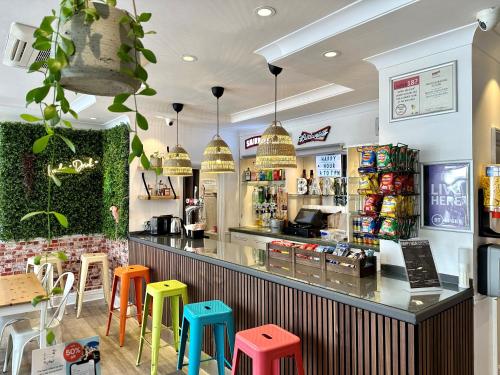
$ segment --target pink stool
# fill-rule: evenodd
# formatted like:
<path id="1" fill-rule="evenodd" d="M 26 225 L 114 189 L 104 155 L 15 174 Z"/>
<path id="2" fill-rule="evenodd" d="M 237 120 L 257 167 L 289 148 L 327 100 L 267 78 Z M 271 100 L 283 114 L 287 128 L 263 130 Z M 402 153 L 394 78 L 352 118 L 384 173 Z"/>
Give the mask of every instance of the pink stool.
<path id="1" fill-rule="evenodd" d="M 236 335 L 232 367 L 232 374 L 235 375 L 237 371 L 241 352 L 245 353 L 252 359 L 253 365 L 253 375 L 280 375 L 280 359 L 286 357 L 294 357 L 298 375 L 304 375 L 300 338 L 276 325 L 270 324 L 238 332 Z"/>

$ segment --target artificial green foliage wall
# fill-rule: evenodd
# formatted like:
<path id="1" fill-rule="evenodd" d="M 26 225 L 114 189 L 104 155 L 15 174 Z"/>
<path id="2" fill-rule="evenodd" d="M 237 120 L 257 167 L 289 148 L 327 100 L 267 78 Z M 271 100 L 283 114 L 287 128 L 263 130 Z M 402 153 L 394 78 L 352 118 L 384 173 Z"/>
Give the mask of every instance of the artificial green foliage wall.
<path id="1" fill-rule="evenodd" d="M 104 152 L 102 165 L 103 167 L 103 194 L 102 217 L 103 218 L 102 231 L 108 238 L 126 238 L 128 233 L 129 211 L 129 167 L 128 163 L 129 147 L 129 130 L 127 125 L 122 125 L 105 131 L 103 135 L 103 146 Z M 110 209 L 113 205 L 119 208 L 119 222 L 116 224 L 111 214 Z"/>
<path id="2" fill-rule="evenodd" d="M 61 129 L 62 133 L 73 141 L 77 154 L 73 154 L 61 140 L 53 138 L 58 147 L 49 147 L 42 154 L 34 155 L 31 150 L 34 141 L 45 134 L 42 126 L 22 123 L 0 123 L 0 240 L 24 240 L 47 236 L 46 217 L 41 215 L 23 222 L 19 221 L 25 214 L 33 211 L 46 210 L 48 178 L 46 169 L 49 160 L 50 150 L 55 150 L 55 167 L 60 163 L 67 165 L 76 159 L 85 161 L 91 158 L 99 162 L 95 167 L 74 175 L 58 175 L 63 185 L 59 188 L 52 183 L 52 209 L 67 216 L 70 225 L 66 230 L 56 223 L 54 217 L 52 224 L 53 237 L 64 235 L 104 233 L 114 239 L 116 233 L 114 223 L 111 230 L 110 218 L 112 219 L 108 204 L 120 198 L 124 207 L 118 229 L 118 237 L 125 237 L 128 229 L 128 205 L 125 201 L 128 191 L 128 133 L 125 126 L 103 131 Z M 116 171 L 111 168 L 114 163 Z"/>

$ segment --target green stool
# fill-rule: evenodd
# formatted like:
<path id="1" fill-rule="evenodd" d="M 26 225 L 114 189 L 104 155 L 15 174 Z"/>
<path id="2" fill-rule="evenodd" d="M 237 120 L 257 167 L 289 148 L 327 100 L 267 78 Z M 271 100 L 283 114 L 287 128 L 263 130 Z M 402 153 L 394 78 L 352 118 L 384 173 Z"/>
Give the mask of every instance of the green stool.
<path id="1" fill-rule="evenodd" d="M 144 305 L 144 309 L 139 346 L 138 355 L 136 365 L 139 366 L 142 353 L 146 333 L 147 322 L 151 304 L 153 305 L 152 320 L 152 339 L 150 343 L 152 352 L 151 357 L 151 375 L 157 374 L 157 370 L 161 331 L 163 327 L 162 323 L 164 298 L 170 297 L 170 304 L 172 320 L 172 325 L 174 340 L 174 345 L 177 352 L 179 348 L 179 313 L 180 309 L 179 302 L 179 297 L 182 297 L 183 305 L 188 304 L 187 285 L 175 280 L 166 280 L 168 281 L 157 282 L 148 284 L 146 288 L 146 295 Z"/>

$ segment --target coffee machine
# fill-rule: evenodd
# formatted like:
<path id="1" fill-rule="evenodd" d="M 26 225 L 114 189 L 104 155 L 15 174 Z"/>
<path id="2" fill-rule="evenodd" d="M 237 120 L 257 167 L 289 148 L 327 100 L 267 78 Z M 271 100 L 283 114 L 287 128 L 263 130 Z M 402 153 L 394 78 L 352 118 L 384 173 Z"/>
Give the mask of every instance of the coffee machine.
<path id="1" fill-rule="evenodd" d="M 170 235 L 172 231 L 170 231 L 172 219 L 172 215 L 161 215 L 159 216 L 155 216 L 151 218 L 150 223 L 150 234 L 153 235 Z"/>

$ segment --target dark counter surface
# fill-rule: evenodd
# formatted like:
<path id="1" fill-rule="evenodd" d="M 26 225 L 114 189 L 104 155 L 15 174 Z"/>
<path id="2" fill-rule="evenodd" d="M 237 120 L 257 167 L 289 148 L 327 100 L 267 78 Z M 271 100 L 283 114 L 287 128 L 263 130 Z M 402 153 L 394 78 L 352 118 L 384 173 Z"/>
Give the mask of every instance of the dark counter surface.
<path id="1" fill-rule="evenodd" d="M 408 291 L 409 285 L 406 280 L 383 275 L 379 273 L 370 277 L 361 278 L 335 273 L 297 264 L 293 268 L 291 262 L 267 258 L 267 251 L 222 241 L 208 239 L 194 240 L 179 236 L 172 237 L 164 236 L 153 236 L 141 233 L 130 233 L 130 240 L 146 245 L 152 246 L 166 251 L 170 251 L 206 262 L 298 289 L 353 306 L 364 309 L 396 319 L 416 324 L 440 312 L 473 296 L 473 288 L 463 289 L 459 288 L 455 285 L 445 284 L 442 289 L 434 292 L 416 295 Z"/>
<path id="2" fill-rule="evenodd" d="M 257 227 L 251 227 L 233 227 L 229 228 L 229 232 L 234 232 L 253 235 L 269 237 L 291 241 L 296 242 L 316 244 L 330 246 L 335 246 L 337 242 L 329 240 L 324 240 L 320 237 L 310 238 L 303 237 L 290 235 L 279 232 L 274 231 L 269 228 Z M 355 243 L 350 243 L 354 247 L 364 249 L 372 249 L 375 251 L 379 251 L 379 245 L 366 245 Z"/>

